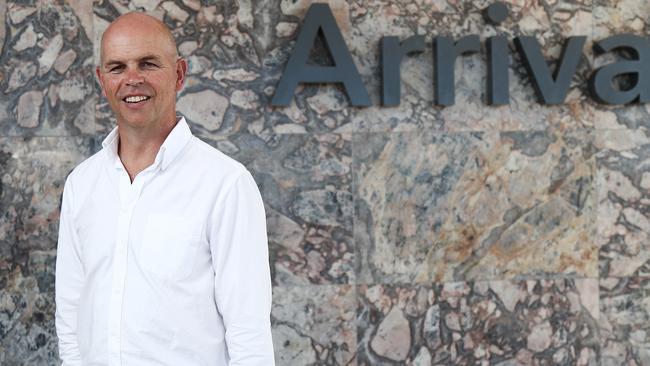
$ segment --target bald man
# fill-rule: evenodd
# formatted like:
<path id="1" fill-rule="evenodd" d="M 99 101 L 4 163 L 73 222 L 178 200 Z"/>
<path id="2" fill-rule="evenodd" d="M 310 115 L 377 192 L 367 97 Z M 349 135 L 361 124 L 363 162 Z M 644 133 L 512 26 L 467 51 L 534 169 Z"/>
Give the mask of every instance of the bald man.
<path id="1" fill-rule="evenodd" d="M 260 194 L 251 174 L 240 164 L 193 136 L 184 118 L 176 116 L 176 96 L 185 81 L 187 62 L 178 56 L 174 39 L 168 28 L 159 20 L 141 13 L 129 13 L 116 19 L 102 35 L 101 62 L 96 71 L 103 93 L 116 117 L 117 125 L 104 140 L 102 150 L 79 164 L 66 179 L 62 202 L 56 266 L 56 329 L 59 340 L 59 353 L 64 366 L 126 365 L 221 366 L 274 364 L 270 325 L 271 287 L 264 210 Z"/>

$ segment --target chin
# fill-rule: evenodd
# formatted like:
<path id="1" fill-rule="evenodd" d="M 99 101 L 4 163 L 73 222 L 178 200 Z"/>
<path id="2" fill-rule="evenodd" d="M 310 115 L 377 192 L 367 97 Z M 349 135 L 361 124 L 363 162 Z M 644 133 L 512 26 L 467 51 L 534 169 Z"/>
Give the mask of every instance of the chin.
<path id="1" fill-rule="evenodd" d="M 123 123 L 127 125 L 135 128 L 139 128 L 144 127 L 151 124 L 149 119 L 139 118 L 132 118 L 124 117 L 121 119 Z"/>

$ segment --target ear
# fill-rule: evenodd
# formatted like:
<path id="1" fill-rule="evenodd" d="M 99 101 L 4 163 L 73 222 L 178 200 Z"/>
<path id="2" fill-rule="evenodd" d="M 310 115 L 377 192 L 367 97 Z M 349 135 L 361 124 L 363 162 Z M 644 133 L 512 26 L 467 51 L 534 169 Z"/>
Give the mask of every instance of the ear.
<path id="1" fill-rule="evenodd" d="M 179 92 L 183 87 L 188 67 L 188 63 L 185 59 L 181 58 L 179 58 L 176 63 L 176 72 L 177 76 L 176 85 L 176 91 Z"/>
<path id="2" fill-rule="evenodd" d="M 103 83 L 102 75 L 99 66 L 96 66 L 96 73 L 98 81 L 99 81 L 102 92 L 102 95 L 106 97 L 105 89 Z"/>

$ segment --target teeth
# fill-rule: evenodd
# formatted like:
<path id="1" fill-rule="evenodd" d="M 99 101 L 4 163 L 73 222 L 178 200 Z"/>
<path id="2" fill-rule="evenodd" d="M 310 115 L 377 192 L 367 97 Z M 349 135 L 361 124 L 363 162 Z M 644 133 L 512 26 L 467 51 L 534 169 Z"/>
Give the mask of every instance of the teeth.
<path id="1" fill-rule="evenodd" d="M 134 103 L 142 101 L 149 99 L 149 97 L 147 96 L 133 96 L 125 98 L 125 101 L 128 103 Z"/>

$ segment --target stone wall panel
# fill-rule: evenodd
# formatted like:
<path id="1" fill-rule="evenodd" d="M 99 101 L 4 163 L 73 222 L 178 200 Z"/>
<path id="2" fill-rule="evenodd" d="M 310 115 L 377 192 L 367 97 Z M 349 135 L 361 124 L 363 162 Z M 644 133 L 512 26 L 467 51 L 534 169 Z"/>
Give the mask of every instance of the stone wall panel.
<path id="1" fill-rule="evenodd" d="M 595 214 L 594 151 L 592 134 L 585 132 L 565 133 L 546 131 L 524 132 L 435 134 L 425 133 L 360 134 L 354 143 L 355 200 L 355 232 L 358 250 L 359 280 L 365 283 L 415 282 L 531 278 L 553 274 L 593 277 L 597 276 L 598 249 L 593 241 Z"/>
<path id="2" fill-rule="evenodd" d="M 61 195 L 67 174 L 80 162 L 93 151 L 93 145 L 79 137 L 0 137 L 0 206 L 2 210 L 0 217 L 0 363 L 4 365 L 53 365 L 57 357 L 57 340 L 54 328 L 54 278 Z"/>
<path id="3" fill-rule="evenodd" d="M 2 93 L 0 100 L 0 130 L 3 136 L 67 136 L 90 135 L 96 133 L 92 109 L 85 108 L 86 102 L 91 101 L 94 95 L 92 56 L 92 29 L 83 28 L 80 16 L 73 7 L 63 1 L 43 2 L 19 2 L 7 1 L 6 6 L 5 26 L 6 32 L 1 57 L 3 62 L 0 68 L 0 89 Z"/>
<path id="4" fill-rule="evenodd" d="M 597 363 L 600 352 L 597 305 L 598 299 L 597 283 L 594 279 L 559 280 L 451 282 L 421 285 L 360 285 L 358 290 L 359 302 L 358 312 L 359 336 L 358 365 L 522 365 L 541 364 L 592 365 Z"/>
<path id="5" fill-rule="evenodd" d="M 58 365 L 54 319 L 54 269 L 61 189 L 71 167 L 101 148 L 101 141 L 116 123 L 95 77 L 102 33 L 113 19 L 129 11 L 144 10 L 166 22 L 177 40 L 179 54 L 190 62 L 186 85 L 179 94 L 178 112 L 186 117 L 194 134 L 244 164 L 256 178 L 265 202 L 274 298 L 272 320 L 277 365 L 375 365 L 488 364 L 641 365 L 649 363 L 647 280 L 650 260 L 648 211 L 650 176 L 647 170 L 650 109 L 647 105 L 606 106 L 592 100 L 586 84 L 594 69 L 617 59 L 616 55 L 595 56 L 593 43 L 624 31 L 647 37 L 649 4 L 633 0 L 507 1 L 509 16 L 499 25 L 486 24 L 482 12 L 493 1 L 430 1 L 330 0 L 329 4 L 373 105 L 363 108 L 351 106 L 342 85 L 300 85 L 286 109 L 269 105 L 295 44 L 306 11 L 314 1 L 83 0 L 0 0 L 0 115 L 0 365 Z M 541 105 L 512 40 L 518 35 L 536 36 L 552 70 L 568 36 L 588 36 L 564 105 Z M 439 36 L 461 37 L 477 33 L 482 44 L 480 53 L 459 58 L 455 65 L 455 105 L 443 108 L 434 104 L 433 38 Z M 404 58 L 401 67 L 401 105 L 381 107 L 380 37 L 417 35 L 425 36 L 425 51 Z M 510 104 L 503 106 L 486 105 L 486 37 L 503 34 L 509 41 Z M 332 60 L 320 38 L 311 52 L 313 63 L 326 64 Z"/>

